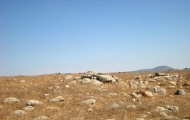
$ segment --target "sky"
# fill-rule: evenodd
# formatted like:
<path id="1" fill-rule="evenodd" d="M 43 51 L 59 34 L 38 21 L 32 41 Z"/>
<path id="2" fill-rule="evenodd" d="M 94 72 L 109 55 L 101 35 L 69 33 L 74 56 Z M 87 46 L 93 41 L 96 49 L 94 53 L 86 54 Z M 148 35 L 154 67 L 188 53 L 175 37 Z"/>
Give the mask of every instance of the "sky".
<path id="1" fill-rule="evenodd" d="M 181 69 L 190 67 L 190 0 L 116 0 L 0 0 L 0 76 L 9 75 L 33 75 L 54 73 L 59 72 L 63 73 L 84 72 L 86 71 L 109 72 L 130 71 L 147 68 L 153 68 L 158 66 L 165 65 L 175 68 Z"/>

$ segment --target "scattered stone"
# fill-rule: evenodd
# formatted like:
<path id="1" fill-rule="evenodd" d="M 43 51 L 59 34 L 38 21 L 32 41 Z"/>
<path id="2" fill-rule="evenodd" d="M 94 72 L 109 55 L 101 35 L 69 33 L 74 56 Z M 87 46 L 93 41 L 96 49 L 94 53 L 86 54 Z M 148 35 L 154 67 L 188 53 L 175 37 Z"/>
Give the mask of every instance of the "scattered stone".
<path id="1" fill-rule="evenodd" d="M 152 92 L 148 91 L 145 91 L 144 94 L 149 97 L 152 97 L 153 96 Z"/>
<path id="2" fill-rule="evenodd" d="M 112 82 L 113 83 L 118 81 L 113 77 L 109 75 L 97 75 L 97 79 L 100 81 L 105 83 L 106 82 Z"/>
<path id="3" fill-rule="evenodd" d="M 166 116 L 166 118 L 165 116 L 163 120 L 178 120 L 178 117 L 172 116 Z"/>
<path id="4" fill-rule="evenodd" d="M 133 79 L 137 80 L 141 80 L 141 76 L 133 76 Z"/>
<path id="5" fill-rule="evenodd" d="M 47 97 L 51 94 L 44 94 L 45 97 Z"/>
<path id="6" fill-rule="evenodd" d="M 30 100 L 27 102 L 27 106 L 30 106 L 41 105 L 44 103 L 37 100 Z"/>
<path id="7" fill-rule="evenodd" d="M 163 107 L 158 106 L 156 109 L 156 112 L 164 112 L 166 109 Z"/>
<path id="8" fill-rule="evenodd" d="M 94 109 L 90 108 L 86 111 L 91 112 L 93 112 L 93 110 Z"/>
<path id="9" fill-rule="evenodd" d="M 17 110 L 13 112 L 13 114 L 18 116 L 22 116 L 28 113 L 24 112 L 26 111 L 21 110 Z"/>
<path id="10" fill-rule="evenodd" d="M 108 93 L 108 95 L 113 96 L 117 96 L 119 94 L 115 93 Z"/>
<path id="11" fill-rule="evenodd" d="M 65 80 L 73 80 L 73 79 L 72 75 L 66 75 L 65 78 Z"/>
<path id="12" fill-rule="evenodd" d="M 82 104 L 86 104 L 89 105 L 94 106 L 96 101 L 95 99 L 90 99 L 83 101 Z"/>
<path id="13" fill-rule="evenodd" d="M 159 114 L 163 117 L 167 117 L 168 115 L 164 112 L 159 112 Z"/>
<path id="14" fill-rule="evenodd" d="M 48 87 L 49 90 L 52 90 L 54 88 L 52 87 Z"/>
<path id="15" fill-rule="evenodd" d="M 69 86 L 74 85 L 77 83 L 76 81 L 72 81 L 68 83 Z"/>
<path id="16" fill-rule="evenodd" d="M 58 97 L 53 98 L 48 101 L 50 102 L 59 102 L 64 101 L 64 98 L 62 96 L 58 96 Z"/>
<path id="17" fill-rule="evenodd" d="M 74 80 L 80 80 L 82 78 L 80 77 L 75 77 Z"/>
<path id="18" fill-rule="evenodd" d="M 93 79 L 91 81 L 93 82 L 91 84 L 95 86 L 98 86 L 104 84 L 101 82 L 97 80 Z"/>
<path id="19" fill-rule="evenodd" d="M 166 95 L 167 93 L 166 89 L 164 88 L 160 88 L 160 90 L 159 88 L 157 92 L 162 95 Z"/>
<path id="20" fill-rule="evenodd" d="M 182 89 L 178 89 L 177 91 L 176 89 L 175 95 L 185 95 L 185 91 Z"/>
<path id="21" fill-rule="evenodd" d="M 157 91 L 157 87 L 150 87 L 149 90 L 150 91 L 154 93 L 158 92 Z"/>
<path id="22" fill-rule="evenodd" d="M 134 105 L 129 105 L 125 107 L 129 108 L 134 109 L 137 107 Z"/>
<path id="23" fill-rule="evenodd" d="M 21 80 L 20 83 L 24 83 L 25 81 L 26 80 Z"/>
<path id="24" fill-rule="evenodd" d="M 2 102 L 7 103 L 15 103 L 22 102 L 18 99 L 13 97 L 11 97 L 4 99 L 4 101 Z"/>
<path id="25" fill-rule="evenodd" d="M 131 96 L 137 99 L 140 99 L 141 95 L 135 94 L 137 93 L 132 93 Z"/>
<path id="26" fill-rule="evenodd" d="M 83 78 L 81 82 L 83 84 L 87 84 L 92 83 L 91 79 L 87 78 Z"/>
<path id="27" fill-rule="evenodd" d="M 69 85 L 65 85 L 65 88 L 70 88 L 70 86 Z"/>
<path id="28" fill-rule="evenodd" d="M 174 89 L 176 87 L 174 86 L 168 86 L 169 89 Z"/>
<path id="29" fill-rule="evenodd" d="M 94 71 L 87 71 L 86 74 L 92 75 L 96 75 L 98 73 Z"/>
<path id="30" fill-rule="evenodd" d="M 151 74 L 149 74 L 144 77 L 148 78 L 152 78 L 155 77 Z"/>
<path id="31" fill-rule="evenodd" d="M 156 80 L 154 79 L 149 79 L 146 81 L 151 82 L 156 82 Z"/>
<path id="32" fill-rule="evenodd" d="M 93 77 L 93 75 L 86 74 L 84 75 L 83 76 L 82 74 L 81 79 L 87 78 L 92 79 Z"/>
<path id="33" fill-rule="evenodd" d="M 114 103 L 110 105 L 109 108 L 118 108 L 120 106 L 118 104 Z"/>
<path id="34" fill-rule="evenodd" d="M 173 85 L 176 85 L 178 83 L 175 81 L 170 81 L 169 83 Z"/>
<path id="35" fill-rule="evenodd" d="M 34 110 L 34 107 L 31 106 L 27 106 L 22 109 L 26 111 L 30 111 Z"/>
<path id="36" fill-rule="evenodd" d="M 166 76 L 166 74 L 164 73 L 155 73 L 155 76 Z"/>
<path id="37" fill-rule="evenodd" d="M 35 120 L 46 120 L 50 119 L 46 116 L 40 116 L 34 119 Z"/>
<path id="38" fill-rule="evenodd" d="M 166 108 L 167 106 L 167 110 L 174 113 L 178 113 L 179 112 L 179 108 L 176 106 L 171 106 L 167 105 Z"/>
<path id="39" fill-rule="evenodd" d="M 146 120 L 143 118 L 136 118 L 136 120 Z"/>

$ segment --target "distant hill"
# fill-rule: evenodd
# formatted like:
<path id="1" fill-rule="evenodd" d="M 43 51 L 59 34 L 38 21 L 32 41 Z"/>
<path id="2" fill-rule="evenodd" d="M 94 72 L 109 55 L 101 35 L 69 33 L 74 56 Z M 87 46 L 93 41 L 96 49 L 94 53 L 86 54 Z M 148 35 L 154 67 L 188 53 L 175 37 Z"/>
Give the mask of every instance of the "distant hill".
<path id="1" fill-rule="evenodd" d="M 154 68 L 148 69 L 139 69 L 141 70 L 133 71 L 134 72 L 156 72 L 163 71 L 174 70 L 178 70 L 168 66 L 159 66 Z"/>

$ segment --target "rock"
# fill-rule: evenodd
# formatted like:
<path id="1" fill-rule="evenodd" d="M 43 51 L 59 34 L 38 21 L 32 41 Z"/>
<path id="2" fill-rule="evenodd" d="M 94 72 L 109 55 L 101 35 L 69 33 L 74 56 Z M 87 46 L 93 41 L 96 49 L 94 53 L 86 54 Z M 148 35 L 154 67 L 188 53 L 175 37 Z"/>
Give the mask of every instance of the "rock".
<path id="1" fill-rule="evenodd" d="M 65 85 L 65 88 L 70 88 L 70 86 L 69 85 Z"/>
<path id="2" fill-rule="evenodd" d="M 137 107 L 134 105 L 129 105 L 125 107 L 129 108 L 134 109 Z"/>
<path id="3" fill-rule="evenodd" d="M 178 117 L 172 116 L 167 116 L 166 118 L 165 116 L 163 120 L 178 120 Z"/>
<path id="4" fill-rule="evenodd" d="M 46 116 L 40 116 L 34 119 L 35 120 L 46 120 L 50 119 Z"/>
<path id="5" fill-rule="evenodd" d="M 30 106 L 41 105 L 44 103 L 37 100 L 30 100 L 27 102 L 27 106 Z"/>
<path id="6" fill-rule="evenodd" d="M 81 79 L 87 78 L 92 79 L 93 77 L 93 75 L 86 74 L 84 75 L 83 76 L 82 74 Z"/>
<path id="7" fill-rule="evenodd" d="M 148 81 L 144 81 L 144 83 L 143 81 L 144 85 L 148 85 L 149 84 Z"/>
<path id="8" fill-rule="evenodd" d="M 86 104 L 89 105 L 94 106 L 96 101 L 95 99 L 90 99 L 83 101 L 82 104 Z"/>
<path id="9" fill-rule="evenodd" d="M 64 101 L 64 98 L 61 96 L 57 96 L 57 97 L 50 99 L 49 102 L 59 102 Z"/>
<path id="10" fill-rule="evenodd" d="M 13 112 L 13 114 L 18 116 L 22 116 L 28 113 L 24 112 L 26 111 L 21 110 L 17 110 Z"/>
<path id="11" fill-rule="evenodd" d="M 178 89 L 177 91 L 176 89 L 175 95 L 185 95 L 185 91 L 182 89 Z"/>
<path id="12" fill-rule="evenodd" d="M 170 84 L 175 85 L 178 83 L 175 81 L 169 81 Z"/>
<path id="13" fill-rule="evenodd" d="M 18 99 L 13 97 L 11 97 L 4 99 L 4 101 L 2 102 L 7 103 L 15 103 L 22 102 Z"/>
<path id="14" fill-rule="evenodd" d="M 72 81 L 67 84 L 70 86 L 77 84 L 77 82 L 76 81 Z"/>
<path id="15" fill-rule="evenodd" d="M 133 79 L 137 80 L 141 80 L 141 76 L 133 76 Z"/>
<path id="16" fill-rule="evenodd" d="M 113 96 L 117 96 L 119 94 L 115 93 L 108 93 L 108 95 Z"/>
<path id="17" fill-rule="evenodd" d="M 162 95 L 166 95 L 167 93 L 167 92 L 165 88 L 161 88 L 159 89 L 158 89 L 157 93 L 158 93 Z"/>
<path id="18" fill-rule="evenodd" d="M 111 76 L 117 81 L 120 79 L 118 77 L 114 76 Z"/>
<path id="19" fill-rule="evenodd" d="M 154 93 L 158 92 L 157 91 L 157 87 L 150 87 L 149 90 L 150 91 Z"/>
<path id="20" fill-rule="evenodd" d="M 20 83 L 24 83 L 25 81 L 26 80 L 21 80 Z"/>
<path id="21" fill-rule="evenodd" d="M 173 80 L 173 77 L 171 76 L 165 76 L 164 78 L 167 80 Z"/>
<path id="22" fill-rule="evenodd" d="M 66 75 L 65 78 L 65 80 L 73 80 L 73 79 L 72 75 Z"/>
<path id="23" fill-rule="evenodd" d="M 149 79 L 146 81 L 151 82 L 156 82 L 156 80 L 154 79 Z"/>
<path id="24" fill-rule="evenodd" d="M 91 79 L 89 78 L 83 78 L 81 81 L 82 84 L 87 84 L 92 83 Z"/>
<path id="25" fill-rule="evenodd" d="M 140 99 L 141 95 L 135 94 L 137 93 L 132 93 L 131 96 L 137 99 Z"/>
<path id="26" fill-rule="evenodd" d="M 94 109 L 90 108 L 86 111 L 91 112 L 93 112 L 93 110 Z"/>
<path id="27" fill-rule="evenodd" d="M 97 80 L 93 79 L 91 79 L 92 83 L 90 84 L 97 86 L 104 84 L 103 83 Z"/>
<path id="28" fill-rule="evenodd" d="M 47 97 L 51 94 L 44 94 L 44 97 Z"/>
<path id="29" fill-rule="evenodd" d="M 144 94 L 149 97 L 152 97 L 153 96 L 152 92 L 148 91 L 145 91 Z"/>
<path id="30" fill-rule="evenodd" d="M 155 73 L 155 76 L 166 76 L 166 74 L 164 73 Z"/>
<path id="31" fill-rule="evenodd" d="M 109 108 L 118 108 L 120 106 L 118 104 L 114 103 L 110 105 Z"/>
<path id="32" fill-rule="evenodd" d="M 52 87 L 48 87 L 49 90 L 52 90 L 54 88 Z"/>
<path id="33" fill-rule="evenodd" d="M 168 86 L 169 89 L 174 89 L 176 87 L 174 86 Z"/>
<path id="34" fill-rule="evenodd" d="M 136 120 L 146 120 L 143 118 L 136 118 Z"/>
<path id="35" fill-rule="evenodd" d="M 27 106 L 22 109 L 26 111 L 30 111 L 34 110 L 34 107 L 31 106 Z"/>
<path id="36" fill-rule="evenodd" d="M 159 105 L 156 109 L 156 112 L 164 112 L 166 109 L 163 107 L 159 107 Z"/>
<path id="37" fill-rule="evenodd" d="M 159 112 L 159 114 L 163 117 L 167 117 L 168 115 L 164 112 Z"/>
<path id="38" fill-rule="evenodd" d="M 80 77 L 75 77 L 74 80 L 80 80 L 82 78 Z"/>
<path id="39" fill-rule="evenodd" d="M 117 80 L 112 77 L 113 76 L 107 75 L 97 75 L 97 79 L 100 81 L 105 83 L 106 82 L 112 82 L 113 83 L 117 81 Z"/>
<path id="40" fill-rule="evenodd" d="M 174 113 L 178 113 L 179 112 L 179 108 L 176 106 L 171 106 L 167 105 L 166 108 L 167 106 L 167 110 Z"/>
<path id="41" fill-rule="evenodd" d="M 155 77 L 151 74 L 149 74 L 144 77 L 148 78 L 152 78 Z"/>
<path id="42" fill-rule="evenodd" d="M 98 72 L 91 71 L 87 71 L 86 74 L 92 75 L 96 75 L 97 73 Z"/>

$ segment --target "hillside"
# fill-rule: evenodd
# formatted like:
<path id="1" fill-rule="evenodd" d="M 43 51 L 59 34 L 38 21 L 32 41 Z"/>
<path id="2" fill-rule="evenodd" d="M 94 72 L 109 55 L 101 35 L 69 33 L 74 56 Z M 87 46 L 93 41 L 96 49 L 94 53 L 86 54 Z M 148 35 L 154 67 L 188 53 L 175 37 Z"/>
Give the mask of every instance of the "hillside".
<path id="1" fill-rule="evenodd" d="M 142 69 L 135 71 L 132 72 L 158 72 L 163 71 L 174 70 L 178 70 L 168 66 L 158 66 L 158 67 L 147 69 Z"/>

